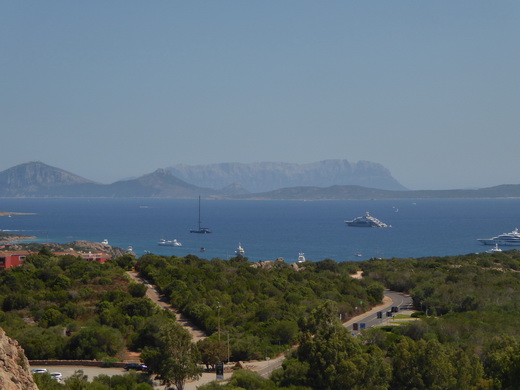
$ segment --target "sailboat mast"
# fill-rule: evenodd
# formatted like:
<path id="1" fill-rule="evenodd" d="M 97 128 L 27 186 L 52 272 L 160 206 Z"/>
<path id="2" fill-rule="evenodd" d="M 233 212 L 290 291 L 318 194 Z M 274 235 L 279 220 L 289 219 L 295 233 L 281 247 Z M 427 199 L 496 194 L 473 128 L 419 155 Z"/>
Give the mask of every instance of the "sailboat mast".
<path id="1" fill-rule="evenodd" d="M 199 206 L 198 225 L 198 229 L 196 230 L 190 230 L 191 233 L 201 233 L 206 234 L 211 233 L 211 229 L 207 228 L 201 226 L 201 197 L 199 194 L 199 203 L 198 208 Z"/>
<path id="2" fill-rule="evenodd" d="M 198 209 L 199 207 L 198 214 L 198 227 L 200 231 L 201 227 L 201 198 L 199 194 L 199 197 L 198 202 L 199 200 Z"/>

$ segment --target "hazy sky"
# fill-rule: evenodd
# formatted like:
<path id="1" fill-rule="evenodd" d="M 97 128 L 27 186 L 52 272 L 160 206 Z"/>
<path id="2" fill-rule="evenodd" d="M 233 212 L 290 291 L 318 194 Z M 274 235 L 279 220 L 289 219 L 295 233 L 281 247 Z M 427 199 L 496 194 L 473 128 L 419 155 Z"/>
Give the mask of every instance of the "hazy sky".
<path id="1" fill-rule="evenodd" d="M 404 185 L 412 189 L 483 187 L 506 183 L 519 184 L 520 140 L 520 4 L 519 0 L 487 1 L 399 1 L 216 0 L 198 1 L 78 1 L 4 0 L 0 2 L 0 122 L 1 136 L 0 171 L 28 161 L 40 161 L 100 182 L 107 183 L 178 163 L 193 164 L 272 161 L 306 163 L 329 159 L 366 160 L 383 164 Z"/>

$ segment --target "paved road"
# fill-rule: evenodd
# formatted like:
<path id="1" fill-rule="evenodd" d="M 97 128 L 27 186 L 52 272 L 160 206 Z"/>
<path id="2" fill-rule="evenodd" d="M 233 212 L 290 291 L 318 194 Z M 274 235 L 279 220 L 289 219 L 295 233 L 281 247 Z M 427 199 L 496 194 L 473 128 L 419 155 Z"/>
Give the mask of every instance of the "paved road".
<path id="1" fill-rule="evenodd" d="M 59 366 L 37 365 L 31 365 L 29 369 L 40 368 L 44 368 L 48 370 L 48 372 L 60 372 L 65 379 L 73 375 L 77 370 L 82 370 L 84 375 L 88 375 L 88 380 L 92 381 L 94 377 L 98 376 L 102 374 L 107 375 L 111 377 L 117 375 L 123 375 L 127 372 L 121 368 L 106 368 L 98 367 L 76 366 Z M 205 373 L 196 381 L 188 382 L 185 385 L 185 390 L 195 390 L 203 384 L 216 380 L 216 373 Z M 160 381 L 154 381 L 154 390 L 164 390 L 166 387 L 158 382 Z M 224 376 L 226 380 L 231 377 L 232 373 L 226 372 Z M 261 367 L 262 362 L 260 362 Z"/>
<path id="2" fill-rule="evenodd" d="M 365 323 L 366 328 L 382 325 L 387 321 L 386 313 L 392 306 L 396 306 L 401 310 L 412 309 L 412 299 L 408 296 L 404 294 L 386 290 L 384 303 L 375 307 L 370 311 L 355 317 L 344 324 L 354 335 L 359 334 L 359 329 L 356 333 L 352 329 L 354 323 Z M 120 368 L 83 367 L 73 366 L 31 366 L 31 368 L 45 368 L 50 372 L 61 372 L 64 377 L 68 377 L 76 371 L 81 369 L 91 380 L 96 376 L 103 374 L 111 376 L 116 375 L 123 375 L 126 371 Z M 283 363 L 284 355 L 268 361 L 253 362 L 254 370 L 264 377 L 269 377 L 271 373 Z M 198 386 L 216 379 L 215 373 L 204 373 L 202 377 L 198 380 L 193 382 L 188 382 L 185 387 L 186 390 L 195 390 Z M 377 319 L 377 313 L 381 311 L 384 314 L 383 319 Z M 154 389 L 164 389 L 164 387 L 155 382 Z M 226 372 L 225 379 L 227 379 L 232 375 Z"/>
<path id="3" fill-rule="evenodd" d="M 54 372 L 60 372 L 63 376 L 65 378 L 72 376 L 75 372 L 80 370 L 83 371 L 83 374 L 88 376 L 88 380 L 92 381 L 94 377 L 101 375 L 106 375 L 111 377 L 117 375 L 124 375 L 127 371 L 122 368 L 105 368 L 101 367 L 81 366 L 72 366 L 68 365 L 64 366 L 34 365 L 31 365 L 29 369 L 40 368 L 45 368 L 49 373 Z M 161 389 L 165 387 L 164 386 L 155 388 Z"/>
<path id="4" fill-rule="evenodd" d="M 391 313 L 391 307 L 397 307 L 399 311 L 412 309 L 413 303 L 411 297 L 402 293 L 386 290 L 385 291 L 385 303 L 375 307 L 371 310 L 359 316 L 357 316 L 344 324 L 352 333 L 354 335 L 358 335 L 362 329 L 362 327 L 369 328 L 382 325 L 386 322 L 391 319 L 387 313 L 391 315 L 398 313 Z M 358 330 L 354 332 L 354 324 L 358 324 Z M 378 318 L 378 313 L 380 312 L 382 318 Z"/>
<path id="5" fill-rule="evenodd" d="M 411 310 L 413 303 L 411 297 L 402 293 L 387 290 L 383 291 L 385 296 L 383 304 L 377 306 L 369 311 L 359 315 L 344 323 L 343 325 L 352 332 L 354 336 L 358 335 L 360 332 L 358 324 L 358 331 L 353 332 L 353 323 L 364 323 L 367 328 L 383 325 L 391 317 L 386 317 L 386 313 L 390 310 L 392 306 L 397 306 L 401 312 L 401 310 Z M 269 377 L 271 373 L 282 365 L 285 356 L 281 356 L 269 362 L 262 362 L 261 365 L 263 367 L 256 372 L 265 377 Z M 383 313 L 383 318 L 378 320 L 377 316 L 378 311 Z"/>

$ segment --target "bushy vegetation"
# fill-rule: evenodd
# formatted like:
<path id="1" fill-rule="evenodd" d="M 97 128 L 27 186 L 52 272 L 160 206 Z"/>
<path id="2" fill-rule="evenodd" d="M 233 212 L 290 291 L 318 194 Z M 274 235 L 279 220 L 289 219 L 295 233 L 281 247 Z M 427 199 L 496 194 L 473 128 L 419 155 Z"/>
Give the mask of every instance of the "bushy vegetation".
<path id="1" fill-rule="evenodd" d="M 442 340 L 474 345 L 482 345 L 490 342 L 491 336 L 500 335 L 520 336 L 520 253 L 515 251 L 490 254 L 486 253 L 437 258 L 374 260 L 361 263 L 365 276 L 378 281 L 392 290 L 411 293 L 415 307 L 424 312 L 428 316 L 442 316 L 442 321 L 432 320 L 425 323 L 429 333 L 434 332 Z"/>
<path id="2" fill-rule="evenodd" d="M 110 377 L 106 375 L 101 375 L 94 377 L 92 381 L 80 370 L 70 377 L 65 379 L 63 383 L 59 383 L 52 379 L 49 374 L 35 374 L 33 377 L 39 389 L 40 390 L 153 390 L 152 383 L 146 374 L 142 374 L 131 372 L 124 375 L 117 375 Z"/>
<path id="3" fill-rule="evenodd" d="M 226 385 L 211 383 L 200 389 L 282 389 L 303 390 L 368 389 L 517 389 L 520 370 L 520 252 L 512 251 L 502 253 L 415 259 L 378 259 L 357 263 L 337 263 L 329 259 L 314 263 L 306 262 L 300 270 L 282 262 L 273 262 L 270 267 L 261 267 L 240 256 L 227 261 L 219 259 L 205 260 L 192 255 L 183 258 L 146 255 L 136 261 L 123 256 L 103 265 L 68 256 L 58 257 L 42 250 L 38 255 L 30 256 L 23 266 L 0 272 L 0 326 L 21 343 L 30 359 L 63 358 L 99 359 L 116 355 L 125 347 L 142 352 L 142 359 L 168 383 L 182 389 L 185 378 L 199 376 L 201 362 L 212 369 L 217 362 L 260 359 L 290 350 L 283 366 L 268 379 L 246 371 L 237 371 Z M 418 312 L 418 320 L 405 325 L 365 330 L 360 337 L 353 338 L 340 322 L 379 303 L 383 296 L 383 287 L 410 293 Z M 151 283 L 156 284 L 169 302 L 188 316 L 211 336 L 194 346 L 185 330 L 176 324 L 173 313 L 160 310 L 145 297 L 146 286 L 130 282 L 124 272 L 133 266 Z M 136 382 L 123 388 L 147 389 L 149 384 Z M 363 269 L 364 278 L 358 281 L 349 276 L 358 269 Z M 52 390 L 58 384 L 42 384 L 40 388 Z M 93 389 L 105 389 L 102 378 Z M 74 381 L 85 380 L 78 374 Z"/>
<path id="4" fill-rule="evenodd" d="M 0 325 L 9 336 L 19 341 L 29 359 L 101 359 L 108 356 L 114 356 L 125 347 L 148 317 L 154 315 L 158 310 L 151 301 L 142 297 L 141 289 L 129 282 L 122 268 L 114 262 L 103 264 L 88 261 L 71 256 L 56 256 L 44 249 L 39 253 L 28 257 L 22 266 L 0 272 Z"/>
<path id="5" fill-rule="evenodd" d="M 199 326 L 211 335 L 211 340 L 226 342 L 229 335 L 231 361 L 259 359 L 274 355 L 287 349 L 298 341 L 298 322 L 325 300 L 336 302 L 338 309 L 337 315 L 346 318 L 360 312 L 380 302 L 383 297 L 383 287 L 380 283 L 355 280 L 349 276 L 350 265 L 327 260 L 315 263 L 307 262 L 301 270 L 296 271 L 290 265 L 277 261 L 268 269 L 256 267 L 241 256 L 227 261 L 216 259 L 210 261 L 191 256 L 184 258 L 168 258 L 148 254 L 140 259 L 136 267 L 146 279 L 153 281 L 174 307 L 178 308 Z"/>

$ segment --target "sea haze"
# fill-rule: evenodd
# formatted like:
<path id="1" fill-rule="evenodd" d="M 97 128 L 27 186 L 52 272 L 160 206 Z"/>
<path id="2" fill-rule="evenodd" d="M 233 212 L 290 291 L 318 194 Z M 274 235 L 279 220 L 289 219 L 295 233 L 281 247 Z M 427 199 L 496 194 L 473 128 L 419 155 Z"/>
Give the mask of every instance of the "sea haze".
<path id="1" fill-rule="evenodd" d="M 226 259 L 232 258 L 240 242 L 245 249 L 245 254 L 251 261 L 270 260 L 282 257 L 288 262 L 296 262 L 299 252 L 304 252 L 307 260 L 318 261 L 328 258 L 338 261 L 363 260 L 374 257 L 416 257 L 454 255 L 485 251 L 491 248 L 479 244 L 476 239 L 491 237 L 520 226 L 520 199 L 443 199 L 355 201 L 351 200 L 333 201 L 260 201 L 202 200 L 202 225 L 211 229 L 211 234 L 193 234 L 188 231 L 198 226 L 198 200 L 158 199 L 0 199 L 0 210 L 14 212 L 36 213 L 36 215 L 14 215 L 0 218 L 0 230 L 38 236 L 37 241 L 64 243 L 79 240 L 100 242 L 107 238 L 111 245 L 126 248 L 131 245 L 135 254 L 142 255 L 146 250 L 155 254 L 184 256 L 190 254 L 210 259 L 215 257 Z M 389 228 L 361 228 L 347 227 L 344 221 L 362 215 L 367 212 L 393 227 Z M 156 245 L 161 238 L 179 240 L 183 247 L 163 247 Z M 207 250 L 203 254 L 199 251 L 202 246 Z"/>

